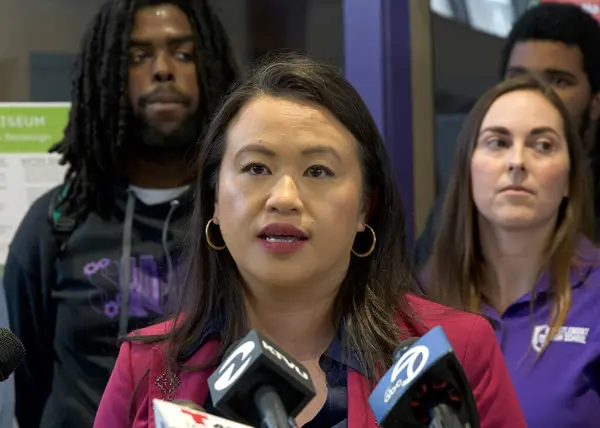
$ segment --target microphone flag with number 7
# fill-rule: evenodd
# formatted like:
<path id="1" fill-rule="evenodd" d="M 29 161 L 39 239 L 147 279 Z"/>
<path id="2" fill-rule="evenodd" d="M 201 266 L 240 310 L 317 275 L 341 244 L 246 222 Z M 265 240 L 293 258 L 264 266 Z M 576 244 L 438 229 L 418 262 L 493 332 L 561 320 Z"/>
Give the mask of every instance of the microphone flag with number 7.
<path id="1" fill-rule="evenodd" d="M 154 399 L 153 404 L 156 428 L 252 428 L 251 426 L 238 423 L 197 410 L 175 404 L 162 400 Z"/>

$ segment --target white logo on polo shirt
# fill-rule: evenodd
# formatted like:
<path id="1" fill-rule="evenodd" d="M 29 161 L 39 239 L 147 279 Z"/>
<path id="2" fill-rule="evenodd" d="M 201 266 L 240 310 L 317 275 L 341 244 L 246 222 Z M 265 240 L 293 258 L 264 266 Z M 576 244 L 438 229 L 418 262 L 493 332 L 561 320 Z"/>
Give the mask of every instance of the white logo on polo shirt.
<path id="1" fill-rule="evenodd" d="M 552 342 L 560 342 L 571 343 L 586 344 L 587 336 L 589 332 L 589 328 L 584 327 L 562 326 L 552 339 Z M 533 348 L 536 352 L 540 352 L 545 343 L 550 332 L 550 326 L 546 324 L 546 325 L 534 326 L 531 342 Z"/>

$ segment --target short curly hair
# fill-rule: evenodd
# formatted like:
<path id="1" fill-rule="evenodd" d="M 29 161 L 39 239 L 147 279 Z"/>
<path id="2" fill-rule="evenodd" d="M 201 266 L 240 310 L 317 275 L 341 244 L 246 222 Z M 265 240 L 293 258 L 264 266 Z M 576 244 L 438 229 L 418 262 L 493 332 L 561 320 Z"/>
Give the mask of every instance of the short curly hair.
<path id="1" fill-rule="evenodd" d="M 501 61 L 501 76 L 505 75 L 511 53 L 516 43 L 527 40 L 540 40 L 561 42 L 567 45 L 575 45 L 580 49 L 583 57 L 583 65 L 593 92 L 600 92 L 600 25 L 595 18 L 586 12 L 579 6 L 569 4 L 545 3 L 536 6 L 528 10 L 517 20 L 508 36 L 502 52 Z"/>

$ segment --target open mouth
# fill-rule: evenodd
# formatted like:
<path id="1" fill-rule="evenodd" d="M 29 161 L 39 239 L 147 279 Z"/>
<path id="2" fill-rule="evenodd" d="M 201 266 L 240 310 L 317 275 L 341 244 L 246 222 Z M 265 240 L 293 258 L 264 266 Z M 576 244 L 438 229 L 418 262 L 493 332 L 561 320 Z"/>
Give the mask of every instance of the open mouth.
<path id="1" fill-rule="evenodd" d="M 301 248 L 309 238 L 309 234 L 297 226 L 287 223 L 272 223 L 262 228 L 258 235 L 266 249 L 272 252 L 285 254 L 294 252 Z"/>
<path id="2" fill-rule="evenodd" d="M 259 237 L 267 242 L 272 243 L 286 243 L 291 242 L 306 241 L 308 238 L 300 236 L 282 235 L 261 235 L 263 236 L 259 236 Z"/>

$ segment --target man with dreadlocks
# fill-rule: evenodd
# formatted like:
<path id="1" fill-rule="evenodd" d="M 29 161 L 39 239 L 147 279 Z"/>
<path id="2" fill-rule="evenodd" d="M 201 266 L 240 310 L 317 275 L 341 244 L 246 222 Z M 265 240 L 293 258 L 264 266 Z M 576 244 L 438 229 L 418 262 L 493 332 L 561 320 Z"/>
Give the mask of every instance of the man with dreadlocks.
<path id="1" fill-rule="evenodd" d="M 189 185 L 195 174 L 191 158 L 212 114 L 236 78 L 236 69 L 224 29 L 205 0 L 112 0 L 104 4 L 87 29 L 75 67 L 70 118 L 62 141 L 53 148 L 68 167 L 64 184 L 39 198 L 27 213 L 10 247 L 4 278 L 11 326 L 27 348 L 27 360 L 16 372 L 16 413 L 21 428 L 90 427 L 116 358 L 118 337 L 148 324 L 164 314 L 167 294 L 173 295 L 184 227 L 190 199 Z"/>

